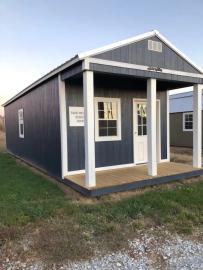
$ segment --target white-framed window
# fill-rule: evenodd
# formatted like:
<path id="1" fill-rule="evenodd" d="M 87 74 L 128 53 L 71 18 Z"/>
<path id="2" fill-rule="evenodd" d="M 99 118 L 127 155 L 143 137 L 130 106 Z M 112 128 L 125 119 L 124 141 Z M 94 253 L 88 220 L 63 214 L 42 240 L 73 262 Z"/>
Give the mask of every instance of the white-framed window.
<path id="1" fill-rule="evenodd" d="M 18 110 L 18 122 L 19 132 L 19 136 L 20 138 L 24 138 L 24 113 L 22 108 Z"/>
<path id="2" fill-rule="evenodd" d="M 191 112 L 186 112 L 188 113 L 183 113 L 183 131 L 193 131 L 193 113 Z"/>
<path id="3" fill-rule="evenodd" d="M 121 140 L 121 108 L 120 99 L 118 98 L 108 98 L 99 97 L 95 98 L 95 140 L 98 141 L 108 141 Z"/>
<path id="4" fill-rule="evenodd" d="M 161 53 L 162 51 L 162 43 L 157 41 L 149 40 L 148 41 L 148 50 L 159 52 Z"/>

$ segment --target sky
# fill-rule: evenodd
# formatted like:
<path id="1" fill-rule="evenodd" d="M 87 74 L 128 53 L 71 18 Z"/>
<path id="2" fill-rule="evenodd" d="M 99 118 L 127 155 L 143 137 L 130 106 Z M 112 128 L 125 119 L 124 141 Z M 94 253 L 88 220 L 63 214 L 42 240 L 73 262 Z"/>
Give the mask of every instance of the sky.
<path id="1" fill-rule="evenodd" d="M 194 61 L 198 65 L 203 68 L 203 0 L 182 0 L 158 1 L 144 0 L 140 1 L 136 0 L 79 0 L 0 0 L 0 105 L 4 102 L 46 73 L 75 55 L 75 54 L 92 49 L 155 29 L 159 30 L 166 37 L 178 48 Z M 4 113 L 1 106 L 0 113 Z"/>

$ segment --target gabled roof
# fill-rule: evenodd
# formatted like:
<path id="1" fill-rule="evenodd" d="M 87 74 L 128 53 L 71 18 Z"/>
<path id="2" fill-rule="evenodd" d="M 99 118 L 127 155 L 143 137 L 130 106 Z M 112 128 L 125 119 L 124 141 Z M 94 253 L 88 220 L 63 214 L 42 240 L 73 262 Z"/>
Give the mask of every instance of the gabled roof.
<path id="1" fill-rule="evenodd" d="M 89 57 L 114 49 L 134 43 L 145 39 L 148 38 L 155 36 L 157 37 L 169 47 L 185 60 L 195 68 L 201 73 L 203 74 L 203 69 L 202 69 L 198 66 L 190 59 L 183 53 L 177 48 L 166 38 L 156 30 L 152 30 L 152 31 L 142 34 L 123 40 L 107 45 L 102 47 L 78 54 L 78 57 L 81 59 L 85 59 L 83 58 Z"/>
<path id="2" fill-rule="evenodd" d="M 134 37 L 122 40 L 102 47 L 85 52 L 77 54 L 77 55 L 51 71 L 27 87 L 12 98 L 6 102 L 1 106 L 5 106 L 21 96 L 46 80 L 58 74 L 62 71 L 80 61 L 84 60 L 84 59 L 106 51 L 118 48 L 133 43 L 155 36 L 157 37 L 174 51 L 202 74 L 203 74 L 203 70 L 194 63 L 188 57 L 175 47 L 175 46 L 156 30 L 152 30 L 152 31 L 142 34 L 138 35 Z"/>

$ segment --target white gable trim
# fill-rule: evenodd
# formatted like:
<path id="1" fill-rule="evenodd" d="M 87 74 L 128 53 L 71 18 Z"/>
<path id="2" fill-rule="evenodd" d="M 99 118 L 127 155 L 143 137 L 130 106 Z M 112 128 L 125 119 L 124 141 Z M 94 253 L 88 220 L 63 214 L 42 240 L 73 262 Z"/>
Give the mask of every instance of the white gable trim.
<path id="1" fill-rule="evenodd" d="M 150 37 L 155 36 L 157 37 L 174 51 L 191 65 L 195 68 L 201 73 L 203 73 L 203 69 L 202 69 L 195 64 L 194 62 L 178 49 L 167 39 L 161 34 L 156 30 L 155 30 L 148 32 L 134 37 L 119 41 L 102 47 L 91 50 L 86 52 L 80 53 L 78 55 L 79 59 L 83 59 L 87 57 L 89 57 L 114 49 L 134 43 L 145 39 Z"/>
<path id="2" fill-rule="evenodd" d="M 161 40 L 173 50 L 180 56 L 184 59 L 195 68 L 200 72 L 203 73 L 203 69 L 201 68 L 197 65 L 188 57 L 181 51 L 176 47 L 167 39 L 161 34 L 159 33 L 158 32 L 157 37 L 161 38 L 159 39 Z"/>
<path id="3" fill-rule="evenodd" d="M 180 71 L 165 69 L 166 68 L 161 68 L 161 71 L 157 71 L 155 70 L 151 71 L 148 66 L 132 64 L 130 63 L 119 62 L 110 60 L 106 60 L 95 58 L 88 58 L 84 61 L 86 61 L 86 63 L 85 67 L 87 67 L 87 64 L 90 63 L 104 65 L 123 68 L 139 70 L 148 71 L 165 74 L 170 74 L 174 75 L 190 77 L 197 78 L 203 78 L 203 74 L 192 73 Z"/>
<path id="4" fill-rule="evenodd" d="M 94 55 L 123 46 L 154 36 L 156 36 L 161 40 L 168 46 L 195 68 L 202 74 L 198 74 L 200 75 L 203 74 L 203 69 L 202 69 L 195 64 L 183 53 L 179 50 L 170 42 L 162 35 L 156 30 L 155 30 L 130 38 L 99 48 L 82 53 L 80 53 L 73 58 L 58 67 L 36 81 L 30 85 L 13 97 L 1 105 L 5 106 L 26 93 L 41 83 L 55 75 L 56 75 L 65 69 L 71 66 L 81 60 L 85 60 Z M 189 77 L 189 72 L 188 75 Z"/>
<path id="5" fill-rule="evenodd" d="M 137 35 L 137 36 L 126 39 L 113 43 L 112 43 L 108 45 L 85 52 L 79 53 L 78 56 L 81 59 L 83 59 L 90 56 L 94 56 L 93 55 L 105 52 L 109 50 L 115 49 L 119 47 L 127 45 L 150 37 L 155 36 L 158 31 L 154 30 L 143 34 Z"/>

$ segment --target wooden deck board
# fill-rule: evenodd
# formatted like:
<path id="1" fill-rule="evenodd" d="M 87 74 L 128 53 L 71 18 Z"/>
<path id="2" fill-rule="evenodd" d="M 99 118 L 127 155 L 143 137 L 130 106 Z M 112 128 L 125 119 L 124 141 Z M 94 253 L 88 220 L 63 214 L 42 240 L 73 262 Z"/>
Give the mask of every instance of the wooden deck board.
<path id="1" fill-rule="evenodd" d="M 95 189 L 114 186 L 133 182 L 160 177 L 177 174 L 190 172 L 196 170 L 190 165 L 185 164 L 170 162 L 166 162 L 158 164 L 158 175 L 155 177 L 150 177 L 148 174 L 147 165 L 132 166 L 132 167 L 125 168 L 115 169 L 100 171 L 96 172 L 96 187 L 90 188 L 91 189 Z M 70 175 L 66 176 L 65 178 L 87 189 L 85 185 L 85 175 L 83 172 L 82 174 Z"/>

